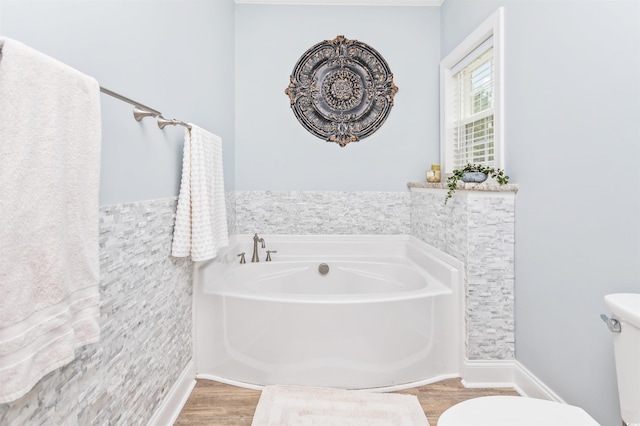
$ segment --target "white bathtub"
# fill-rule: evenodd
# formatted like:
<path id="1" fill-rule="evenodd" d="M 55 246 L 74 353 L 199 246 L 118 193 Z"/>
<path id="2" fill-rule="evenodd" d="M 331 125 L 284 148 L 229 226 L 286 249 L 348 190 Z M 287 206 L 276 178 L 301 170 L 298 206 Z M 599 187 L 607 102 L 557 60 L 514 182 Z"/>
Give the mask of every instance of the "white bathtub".
<path id="1" fill-rule="evenodd" d="M 461 282 L 461 263 L 410 236 L 284 236 L 264 235 L 268 250 L 277 250 L 271 262 L 265 262 L 265 249 L 260 249 L 260 263 L 251 263 L 252 235 L 242 235 L 234 237 L 229 248 L 214 261 L 197 266 L 194 284 L 194 340 L 198 376 L 250 387 L 274 384 L 325 386 L 355 389 L 371 388 L 394 389 L 413 386 L 459 375 L 462 355 Z M 329 272 L 324 276 L 317 271 L 320 263 L 329 265 Z M 240 264 L 237 255 L 246 252 L 247 264 Z"/>

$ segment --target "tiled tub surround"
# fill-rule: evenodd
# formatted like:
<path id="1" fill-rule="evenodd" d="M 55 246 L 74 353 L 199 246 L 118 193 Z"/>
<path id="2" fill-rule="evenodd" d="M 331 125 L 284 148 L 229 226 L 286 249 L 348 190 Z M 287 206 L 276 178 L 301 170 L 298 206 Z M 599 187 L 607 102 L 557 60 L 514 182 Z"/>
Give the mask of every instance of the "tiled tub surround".
<path id="1" fill-rule="evenodd" d="M 411 234 L 464 262 L 466 266 L 466 286 L 465 291 L 466 355 L 469 360 L 489 360 L 514 359 L 514 243 L 515 221 L 515 196 L 517 185 L 499 185 L 490 183 L 461 185 L 445 206 L 446 184 L 409 183 L 411 194 Z"/>
<path id="2" fill-rule="evenodd" d="M 235 233 L 242 234 L 264 233 L 270 234 L 409 234 L 409 223 L 410 194 L 406 192 L 386 192 L 302 191 L 235 191 L 236 210 L 235 219 Z"/>
<path id="3" fill-rule="evenodd" d="M 75 361 L 51 373 L 41 380 L 30 393 L 13 403 L 0 405 L 0 425 L 94 425 L 117 424 L 140 425 L 148 422 L 192 357 L 192 262 L 173 258 L 169 255 L 175 215 L 176 199 L 168 199 L 102 207 L 100 213 L 100 254 L 101 342 L 79 349 Z"/>
<path id="4" fill-rule="evenodd" d="M 236 191 L 231 199 L 235 198 L 235 234 L 269 234 L 410 234 L 460 260 L 466 264 L 465 313 L 466 329 L 466 357 L 471 360 L 491 360 L 514 359 L 514 259 L 515 195 L 518 188 L 515 184 L 501 185 L 490 182 L 475 184 L 460 183 L 454 196 L 444 205 L 447 189 L 446 183 L 409 183 L 410 192 L 271 191 Z"/>
<path id="5" fill-rule="evenodd" d="M 235 234 L 236 224 L 236 196 L 234 191 L 225 191 L 225 199 L 227 218 L 227 223 L 229 235 Z"/>

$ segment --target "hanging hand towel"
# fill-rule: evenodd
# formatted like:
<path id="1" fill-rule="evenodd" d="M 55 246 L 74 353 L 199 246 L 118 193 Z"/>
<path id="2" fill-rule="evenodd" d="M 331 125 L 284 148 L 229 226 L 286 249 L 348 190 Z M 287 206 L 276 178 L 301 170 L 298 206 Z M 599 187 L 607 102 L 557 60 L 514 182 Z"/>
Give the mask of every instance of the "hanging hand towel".
<path id="1" fill-rule="evenodd" d="M 43 376 L 73 360 L 76 348 L 99 340 L 99 264 L 98 260 L 99 212 L 98 203 L 101 129 L 99 85 L 94 79 L 16 41 L 0 38 L 0 275 L 0 404 L 16 400 L 28 392 Z"/>
<path id="2" fill-rule="evenodd" d="M 201 261 L 211 259 L 217 256 L 218 250 L 229 243 L 227 224 L 222 161 L 222 138 L 190 123 L 191 129 L 185 129 L 182 177 L 177 209 L 172 248 L 172 255 L 176 257 L 185 257 L 190 255 L 193 261 Z"/>

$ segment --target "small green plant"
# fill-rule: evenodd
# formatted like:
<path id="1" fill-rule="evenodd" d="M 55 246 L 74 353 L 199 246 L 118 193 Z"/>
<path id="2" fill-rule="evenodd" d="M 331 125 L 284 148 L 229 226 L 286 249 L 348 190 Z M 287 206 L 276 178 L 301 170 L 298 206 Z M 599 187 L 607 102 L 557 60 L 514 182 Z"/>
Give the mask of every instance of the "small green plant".
<path id="1" fill-rule="evenodd" d="M 453 170 L 453 174 L 447 178 L 447 185 L 449 189 L 444 204 L 452 197 L 457 187 L 458 181 L 462 179 L 463 175 L 468 172 L 478 172 L 483 173 L 497 180 L 500 185 L 508 184 L 509 176 L 505 175 L 503 170 L 479 164 L 473 164 L 469 163 L 461 169 Z"/>

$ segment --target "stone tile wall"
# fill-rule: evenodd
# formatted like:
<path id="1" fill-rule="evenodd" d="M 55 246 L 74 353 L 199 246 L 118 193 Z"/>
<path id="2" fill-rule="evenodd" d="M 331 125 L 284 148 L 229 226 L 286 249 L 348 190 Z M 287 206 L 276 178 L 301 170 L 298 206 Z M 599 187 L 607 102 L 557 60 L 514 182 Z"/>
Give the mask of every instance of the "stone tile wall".
<path id="1" fill-rule="evenodd" d="M 192 357 L 192 264 L 189 260 L 173 258 L 169 255 L 175 215 L 176 199 L 170 199 L 101 207 L 100 226 L 100 252 L 101 342 L 79 349 L 73 362 L 47 375 L 24 397 L 11 403 L 0 405 L 0 425 L 145 425 Z"/>
<path id="2" fill-rule="evenodd" d="M 101 342 L 79 349 L 75 361 L 43 378 L 28 395 L 13 403 L 0 405 L 0 425 L 44 424 L 67 425 L 118 424 L 136 425 L 147 423 L 192 356 L 191 326 L 192 264 L 188 260 L 169 257 L 176 201 L 170 199 L 102 207 L 100 228 L 101 298 Z M 465 262 L 467 266 L 466 292 L 467 356 L 471 359 L 510 359 L 514 358 L 513 317 L 513 289 L 514 193 L 479 193 L 460 191 L 444 206 L 444 190 L 406 192 L 305 192 L 236 191 L 227 194 L 229 233 L 318 234 L 411 234 Z"/>
<path id="3" fill-rule="evenodd" d="M 459 191 L 444 205 L 446 189 L 411 188 L 411 234 L 464 262 L 466 266 L 465 300 L 466 304 L 465 322 L 466 326 L 466 356 L 472 360 L 515 359 L 514 322 L 514 274 L 515 188 L 510 191 L 494 192 Z"/>
<path id="4" fill-rule="evenodd" d="M 229 236 L 236 233 L 236 196 L 234 191 L 225 191 L 225 201 L 227 216 L 227 224 L 229 232 Z"/>
<path id="5" fill-rule="evenodd" d="M 469 215 L 466 197 L 455 197 L 449 200 L 446 206 L 444 205 L 445 193 L 441 190 L 411 190 L 411 207 L 410 218 L 411 234 L 444 252 L 449 254 L 466 263 L 467 259 L 468 233 L 468 225 Z"/>
<path id="6" fill-rule="evenodd" d="M 241 234 L 261 233 L 270 234 L 408 234 L 410 230 L 409 225 L 409 214 L 410 194 L 406 192 L 353 192 L 331 191 L 286 191 L 281 192 L 261 191 L 235 191 L 235 232 Z"/>

